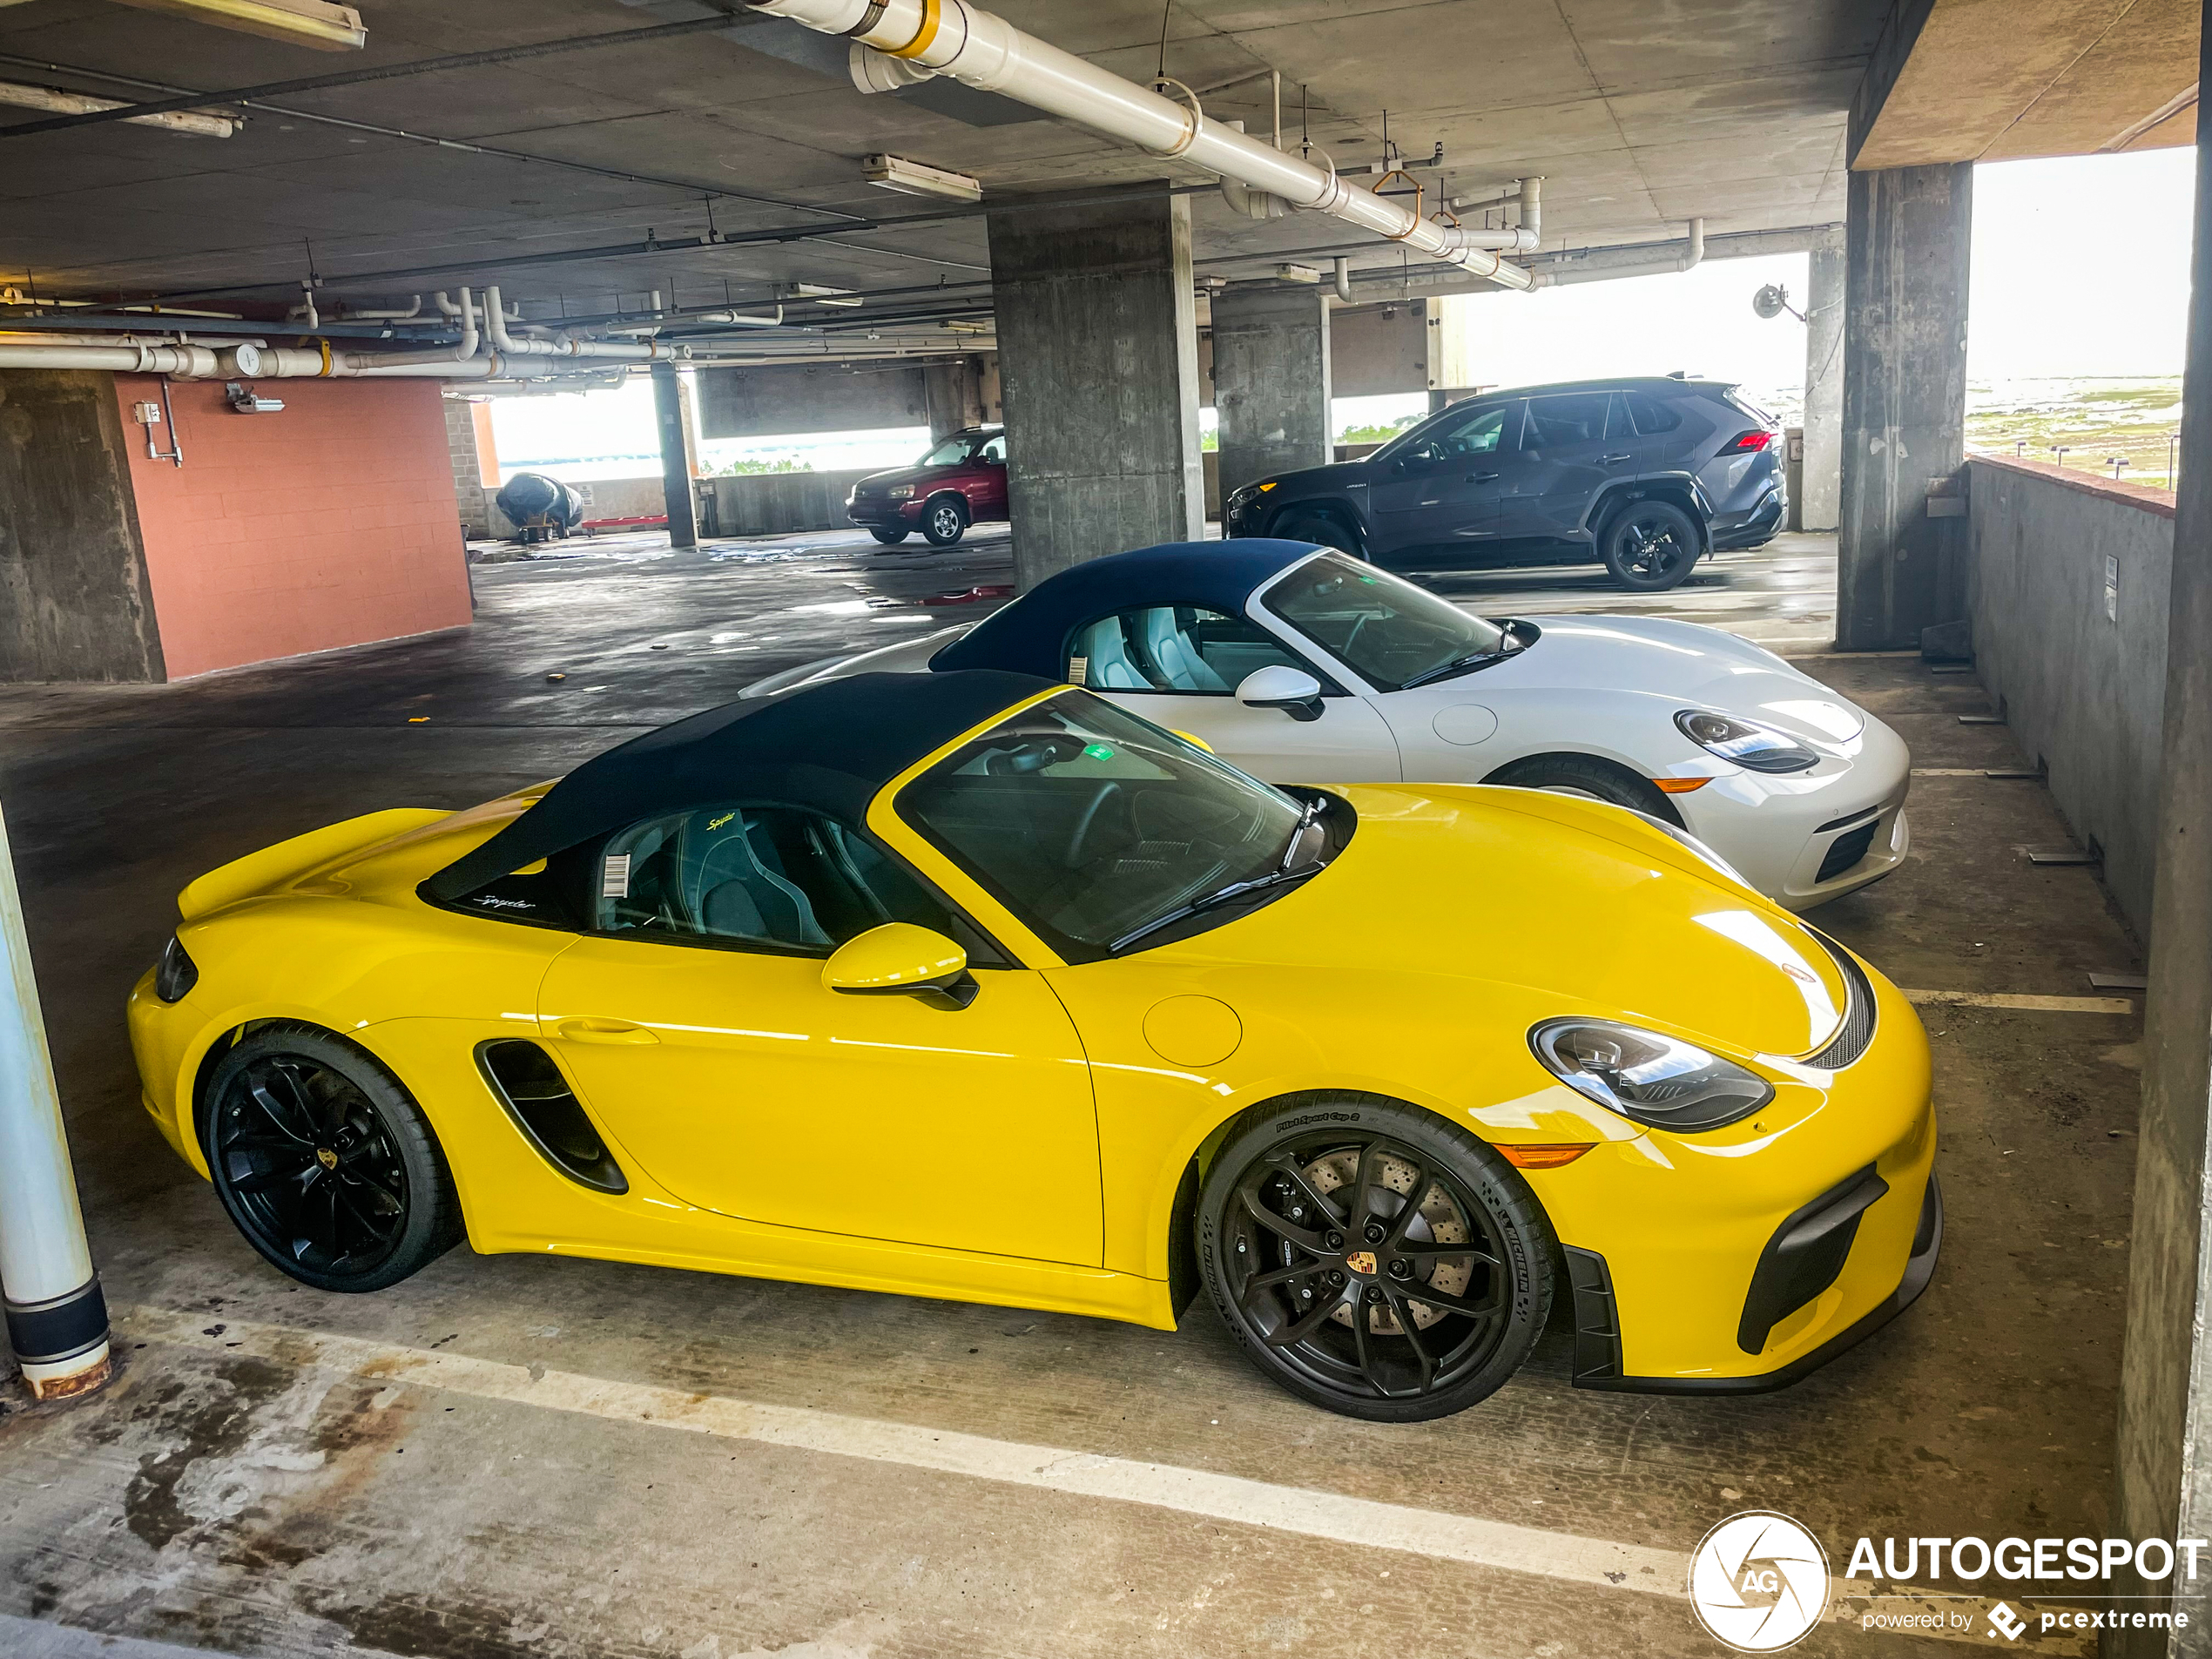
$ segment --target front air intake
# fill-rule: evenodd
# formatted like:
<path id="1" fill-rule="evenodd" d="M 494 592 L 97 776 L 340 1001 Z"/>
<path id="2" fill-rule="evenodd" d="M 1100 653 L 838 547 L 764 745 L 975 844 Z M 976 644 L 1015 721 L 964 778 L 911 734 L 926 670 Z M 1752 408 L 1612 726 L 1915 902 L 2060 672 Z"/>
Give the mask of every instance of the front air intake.
<path id="1" fill-rule="evenodd" d="M 476 1049 L 477 1063 L 485 1081 L 514 1123 L 537 1152 L 563 1174 L 585 1186 L 608 1193 L 626 1193 L 628 1182 L 556 1063 L 542 1048 L 528 1040 L 511 1039 L 486 1042 Z"/>

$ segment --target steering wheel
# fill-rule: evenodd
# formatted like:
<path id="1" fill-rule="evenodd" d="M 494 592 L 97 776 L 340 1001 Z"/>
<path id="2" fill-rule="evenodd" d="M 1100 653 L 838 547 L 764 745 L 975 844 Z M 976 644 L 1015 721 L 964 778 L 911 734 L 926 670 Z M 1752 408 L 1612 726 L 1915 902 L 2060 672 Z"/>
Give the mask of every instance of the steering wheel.
<path id="1" fill-rule="evenodd" d="M 1367 623 L 1372 620 L 1373 613 L 1362 613 L 1356 620 L 1352 629 L 1339 649 L 1339 656 L 1347 658 Z"/>
<path id="2" fill-rule="evenodd" d="M 1062 867 L 1073 870 L 1082 867 L 1085 847 L 1102 810 L 1122 792 L 1120 782 L 1109 780 L 1100 784 L 1082 810 L 1062 856 Z"/>

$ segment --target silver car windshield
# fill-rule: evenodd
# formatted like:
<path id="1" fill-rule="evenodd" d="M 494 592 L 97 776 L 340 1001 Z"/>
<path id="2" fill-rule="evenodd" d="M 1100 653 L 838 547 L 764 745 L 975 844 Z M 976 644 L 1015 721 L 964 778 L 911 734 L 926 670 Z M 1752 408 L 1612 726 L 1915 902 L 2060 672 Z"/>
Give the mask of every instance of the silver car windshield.
<path id="1" fill-rule="evenodd" d="M 1457 668 L 1474 669 L 1518 649 L 1506 628 L 1467 612 L 1403 578 L 1339 554 L 1330 554 L 1298 566 L 1265 590 L 1259 602 L 1264 610 L 1324 647 L 1379 691 L 1391 691 L 1447 676 Z"/>

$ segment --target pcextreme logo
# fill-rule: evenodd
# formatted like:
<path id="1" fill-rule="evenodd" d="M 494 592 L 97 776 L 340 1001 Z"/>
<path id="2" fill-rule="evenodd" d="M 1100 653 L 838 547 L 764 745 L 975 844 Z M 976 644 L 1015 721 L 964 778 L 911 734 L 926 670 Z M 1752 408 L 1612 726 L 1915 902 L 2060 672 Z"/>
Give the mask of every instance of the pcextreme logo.
<path id="1" fill-rule="evenodd" d="M 1753 1511 L 1729 1517 L 1707 1534 L 1691 1558 L 1689 1594 L 1698 1620 L 1713 1637 L 1737 1652 L 1775 1653 L 1797 1642 L 1818 1623 L 1828 1606 L 1830 1582 L 1825 1554 L 1817 1540 L 1795 1520 L 1775 1512 Z"/>

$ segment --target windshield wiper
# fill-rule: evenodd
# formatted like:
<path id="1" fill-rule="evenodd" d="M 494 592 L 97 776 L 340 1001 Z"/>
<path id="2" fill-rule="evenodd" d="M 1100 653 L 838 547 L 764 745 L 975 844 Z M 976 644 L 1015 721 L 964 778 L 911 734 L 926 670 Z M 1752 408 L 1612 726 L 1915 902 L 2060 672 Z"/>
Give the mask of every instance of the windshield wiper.
<path id="1" fill-rule="evenodd" d="M 1310 866 L 1279 869 L 1262 876 L 1233 883 L 1171 909 L 1112 941 L 1108 948 L 1109 954 L 1117 955 L 1134 942 L 1166 927 L 1226 903 L 1287 882 L 1304 880 L 1325 867 L 1318 860 Z"/>
<path id="2" fill-rule="evenodd" d="M 1306 802 L 1299 819 L 1287 841 L 1278 869 L 1286 871 L 1296 855 L 1305 833 L 1312 826 L 1322 809 L 1325 797 Z"/>
<path id="3" fill-rule="evenodd" d="M 1514 645 L 1470 653 L 1416 675 L 1402 683 L 1399 690 L 1413 689 L 1460 672 L 1472 671 L 1518 654 L 1527 647 Z"/>

